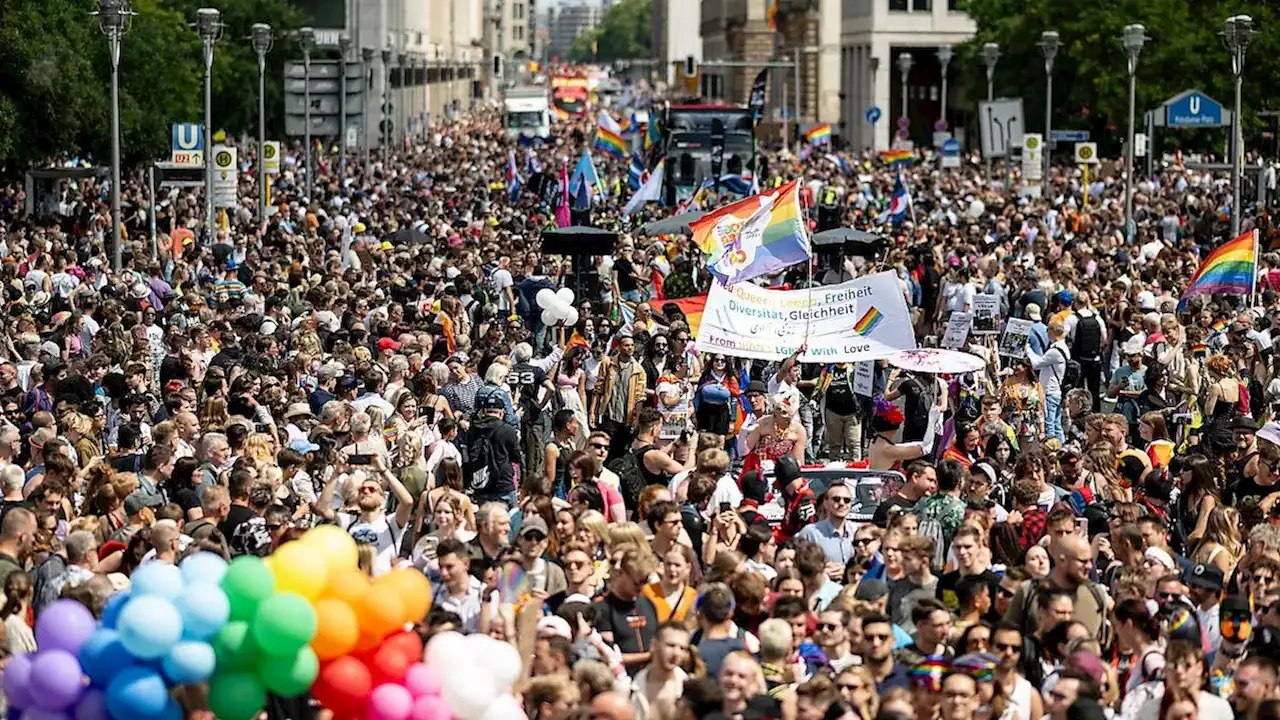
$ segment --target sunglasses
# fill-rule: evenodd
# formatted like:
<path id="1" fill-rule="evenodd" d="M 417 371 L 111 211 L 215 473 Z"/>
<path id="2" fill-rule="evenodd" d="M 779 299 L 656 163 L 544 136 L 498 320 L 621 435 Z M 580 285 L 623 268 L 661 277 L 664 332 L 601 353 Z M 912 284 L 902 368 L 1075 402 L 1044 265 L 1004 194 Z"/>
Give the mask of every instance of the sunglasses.
<path id="1" fill-rule="evenodd" d="M 376 487 L 370 486 L 361 486 L 358 492 L 361 494 L 377 494 L 381 492 L 381 489 Z"/>
<path id="2" fill-rule="evenodd" d="M 875 538 L 861 538 L 853 540 L 853 545 L 857 546 L 869 545 L 875 542 Z"/>
<path id="3" fill-rule="evenodd" d="M 839 629 L 840 625 L 833 623 L 819 623 L 816 628 L 820 631 L 834 631 Z"/>
<path id="4" fill-rule="evenodd" d="M 536 543 L 547 539 L 547 535 L 537 531 L 534 531 L 523 534 L 521 537 Z"/>
<path id="5" fill-rule="evenodd" d="M 599 443 L 589 443 L 589 447 L 593 449 L 602 450 L 608 450 L 609 446 L 607 444 Z"/>
<path id="6" fill-rule="evenodd" d="M 1020 645 L 1001 643 L 994 643 L 993 647 L 998 651 L 1003 652 L 1021 653 L 1022 649 Z"/>
<path id="7" fill-rule="evenodd" d="M 830 496 L 828 499 L 833 503 L 842 505 L 849 504 L 853 501 L 851 497 L 836 496 Z"/>

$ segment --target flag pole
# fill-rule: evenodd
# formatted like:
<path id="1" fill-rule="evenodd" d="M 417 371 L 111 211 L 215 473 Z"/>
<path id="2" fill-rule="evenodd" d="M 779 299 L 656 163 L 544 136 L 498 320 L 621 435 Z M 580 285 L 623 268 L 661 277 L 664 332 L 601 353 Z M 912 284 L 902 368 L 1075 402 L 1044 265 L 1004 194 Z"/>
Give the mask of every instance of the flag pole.
<path id="1" fill-rule="evenodd" d="M 1260 240 L 1259 231 L 1256 226 L 1252 231 L 1253 241 L 1253 281 L 1251 287 L 1251 307 L 1258 307 L 1259 301 L 1259 295 L 1258 291 L 1259 283 L 1259 274 L 1260 262 L 1259 264 Z M 1233 207 L 1233 212 L 1237 209 Z"/>

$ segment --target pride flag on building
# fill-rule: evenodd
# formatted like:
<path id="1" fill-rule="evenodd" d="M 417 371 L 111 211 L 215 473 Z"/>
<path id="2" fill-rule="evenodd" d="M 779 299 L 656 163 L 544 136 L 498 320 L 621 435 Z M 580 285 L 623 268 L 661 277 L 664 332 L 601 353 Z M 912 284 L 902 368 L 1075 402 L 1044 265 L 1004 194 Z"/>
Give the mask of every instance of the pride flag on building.
<path id="1" fill-rule="evenodd" d="M 1257 268 L 1257 229 L 1243 234 L 1212 251 L 1201 264 L 1187 288 L 1182 294 L 1179 305 L 1184 304 L 1189 298 L 1200 295 L 1221 294 L 1248 295 L 1254 293 Z"/>
<path id="2" fill-rule="evenodd" d="M 778 188 L 743 199 L 713 211 L 691 224 L 693 241 L 708 257 L 707 268 L 725 286 L 773 273 L 795 264 L 806 261 L 812 256 L 809 235 L 802 213 L 800 197 L 800 180 L 794 180 Z"/>

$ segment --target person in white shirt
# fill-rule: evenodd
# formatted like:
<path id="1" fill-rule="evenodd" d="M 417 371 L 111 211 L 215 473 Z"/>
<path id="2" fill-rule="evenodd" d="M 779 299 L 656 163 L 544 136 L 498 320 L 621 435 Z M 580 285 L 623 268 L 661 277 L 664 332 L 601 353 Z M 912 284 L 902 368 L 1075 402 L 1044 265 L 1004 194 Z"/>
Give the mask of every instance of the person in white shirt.
<path id="1" fill-rule="evenodd" d="M 1067 369 L 1067 362 L 1070 358 L 1070 351 L 1065 341 L 1065 326 L 1059 321 L 1053 321 L 1048 326 L 1047 332 L 1050 345 L 1043 355 L 1036 354 L 1033 348 L 1028 343 L 1026 350 L 1028 359 L 1039 374 L 1039 380 L 1044 390 L 1045 402 L 1045 435 L 1063 441 L 1061 417 L 1063 386 L 1062 382 Z"/>

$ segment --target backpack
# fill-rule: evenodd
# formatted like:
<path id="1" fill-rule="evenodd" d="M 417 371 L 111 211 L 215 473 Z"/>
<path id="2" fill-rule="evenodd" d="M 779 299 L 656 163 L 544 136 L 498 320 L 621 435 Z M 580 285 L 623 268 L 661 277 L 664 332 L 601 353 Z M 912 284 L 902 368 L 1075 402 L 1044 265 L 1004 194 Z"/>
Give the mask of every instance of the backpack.
<path id="1" fill-rule="evenodd" d="M 1080 316 L 1076 324 L 1073 345 L 1071 349 L 1073 357 L 1081 358 L 1090 361 L 1098 361 L 1101 357 L 1102 323 L 1095 312 L 1088 316 Z"/>
<path id="2" fill-rule="evenodd" d="M 930 538 L 934 541 L 934 548 L 932 566 L 937 571 L 942 571 L 949 546 L 948 537 L 953 535 L 963 522 L 964 513 L 962 504 L 950 502 L 955 499 L 945 494 L 937 493 L 921 501 L 916 510 L 919 520 L 917 535 Z"/>
<path id="3" fill-rule="evenodd" d="M 1082 376 L 1082 370 L 1079 362 L 1062 352 L 1060 348 L 1052 347 L 1051 351 L 1056 350 L 1063 355 L 1065 362 L 1064 369 L 1059 379 L 1060 383 L 1060 392 L 1065 395 L 1065 391 L 1080 386 L 1080 380 Z"/>
<path id="4" fill-rule="evenodd" d="M 1032 632 L 1031 621 L 1035 616 L 1036 603 L 1044 581 L 1033 579 L 1028 581 L 1028 585 L 1024 594 L 1019 627 L 1025 637 L 1031 637 Z M 1110 622 L 1107 618 L 1107 606 L 1104 598 L 1096 583 L 1089 580 L 1086 584 L 1102 618 L 1102 622 L 1099 627 L 1097 640 L 1102 644 L 1109 639 Z"/>
<path id="5" fill-rule="evenodd" d="M 475 443 L 468 443 L 470 451 L 467 456 L 468 480 L 467 491 L 472 494 L 483 492 L 490 485 L 491 481 L 500 476 L 500 469 L 498 465 L 490 433 L 483 433 L 477 437 Z"/>
<path id="6" fill-rule="evenodd" d="M 636 451 L 628 452 L 607 462 L 605 466 L 619 477 L 619 490 L 624 500 L 624 505 L 629 508 L 638 508 L 640 495 L 646 485 L 640 463 L 643 455 L 655 447 L 651 445 L 647 445 Z"/>
<path id="7" fill-rule="evenodd" d="M 934 543 L 933 557 L 931 563 L 931 567 L 934 572 L 939 572 L 944 568 L 946 553 L 946 543 L 941 521 L 935 518 L 926 519 L 922 517 L 919 521 L 917 535 L 932 539 Z"/>

